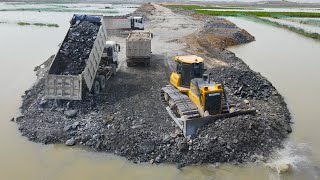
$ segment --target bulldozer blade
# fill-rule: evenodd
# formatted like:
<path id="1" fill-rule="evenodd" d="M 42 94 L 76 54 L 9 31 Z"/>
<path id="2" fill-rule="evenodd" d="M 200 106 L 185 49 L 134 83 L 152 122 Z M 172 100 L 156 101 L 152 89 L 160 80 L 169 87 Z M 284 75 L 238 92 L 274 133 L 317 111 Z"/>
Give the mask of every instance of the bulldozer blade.
<path id="1" fill-rule="evenodd" d="M 198 129 L 203 126 L 208 125 L 206 124 L 212 123 L 219 119 L 221 119 L 233 117 L 241 115 L 252 114 L 253 116 L 256 112 L 256 110 L 255 109 L 245 110 L 241 110 L 230 113 L 216 115 L 212 115 L 204 117 L 190 119 L 182 118 L 184 117 L 179 118 L 174 115 L 170 108 L 171 107 L 166 107 L 167 110 L 170 116 L 176 123 L 183 132 L 183 133 L 185 137 L 190 136 L 196 134 Z"/>

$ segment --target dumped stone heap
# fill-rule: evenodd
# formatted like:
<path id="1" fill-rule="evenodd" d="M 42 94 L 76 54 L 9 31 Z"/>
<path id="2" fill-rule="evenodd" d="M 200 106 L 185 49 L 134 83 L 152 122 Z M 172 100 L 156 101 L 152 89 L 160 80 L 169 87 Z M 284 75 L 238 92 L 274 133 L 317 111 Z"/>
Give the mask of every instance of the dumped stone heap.
<path id="1" fill-rule="evenodd" d="M 62 47 L 57 56 L 55 61 L 50 70 L 49 74 L 68 75 L 76 75 L 81 73 L 84 69 L 86 65 L 87 59 L 88 59 L 99 29 L 100 25 L 88 21 L 84 21 L 72 28 L 71 27 L 66 39 L 61 46 Z"/>

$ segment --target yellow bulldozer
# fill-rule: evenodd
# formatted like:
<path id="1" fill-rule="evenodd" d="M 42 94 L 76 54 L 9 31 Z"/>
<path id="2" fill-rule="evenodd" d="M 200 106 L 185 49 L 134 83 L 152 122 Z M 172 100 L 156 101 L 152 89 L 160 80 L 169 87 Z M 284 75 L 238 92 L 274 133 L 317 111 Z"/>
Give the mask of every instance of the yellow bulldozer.
<path id="1" fill-rule="evenodd" d="M 242 111 L 237 111 L 230 113 L 229 103 L 224 89 L 223 85 L 210 81 L 210 74 L 205 74 L 204 59 L 195 55 L 189 55 L 187 56 L 179 56 L 175 57 L 176 69 L 170 76 L 170 84 L 161 89 L 161 99 L 166 106 L 166 108 L 169 114 L 186 136 L 194 134 L 198 128 L 214 120 L 244 114 L 255 113 L 254 109 Z"/>

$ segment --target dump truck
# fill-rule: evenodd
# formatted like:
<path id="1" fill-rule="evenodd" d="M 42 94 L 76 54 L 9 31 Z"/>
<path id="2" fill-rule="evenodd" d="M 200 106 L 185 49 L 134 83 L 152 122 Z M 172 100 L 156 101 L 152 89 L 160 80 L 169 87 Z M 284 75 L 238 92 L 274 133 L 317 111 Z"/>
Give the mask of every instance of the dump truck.
<path id="1" fill-rule="evenodd" d="M 117 54 L 120 50 L 120 46 L 114 42 L 110 41 L 107 41 L 107 35 L 106 26 L 101 16 L 79 15 L 74 15 L 71 21 L 70 20 L 71 25 L 54 58 L 50 66 L 48 74 L 45 80 L 45 98 L 49 99 L 82 100 L 82 94 L 86 87 L 88 91 L 98 95 L 106 86 L 106 81 L 116 72 L 117 60 Z"/>
<path id="2" fill-rule="evenodd" d="M 103 19 L 108 26 L 107 27 L 108 30 L 144 30 L 144 21 L 142 17 L 124 16 L 104 16 Z"/>
<path id="3" fill-rule="evenodd" d="M 133 31 L 131 32 L 130 32 L 126 40 L 126 56 L 127 58 L 126 62 L 128 67 L 129 67 L 135 64 L 142 63 L 146 66 L 150 66 L 151 52 L 151 39 L 153 38 L 153 34 L 149 31 Z"/>

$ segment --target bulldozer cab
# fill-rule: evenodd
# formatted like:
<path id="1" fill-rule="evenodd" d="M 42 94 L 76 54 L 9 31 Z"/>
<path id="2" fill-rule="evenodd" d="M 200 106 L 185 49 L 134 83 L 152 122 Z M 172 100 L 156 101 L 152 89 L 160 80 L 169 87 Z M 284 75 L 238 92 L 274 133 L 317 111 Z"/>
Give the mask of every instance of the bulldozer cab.
<path id="1" fill-rule="evenodd" d="M 195 78 L 201 78 L 204 71 L 204 69 L 203 58 L 193 55 L 189 55 L 191 56 L 178 56 L 175 58 L 177 67 L 176 66 L 176 71 L 180 76 L 180 86 L 185 87 L 189 87 L 190 85 L 190 81 Z"/>

